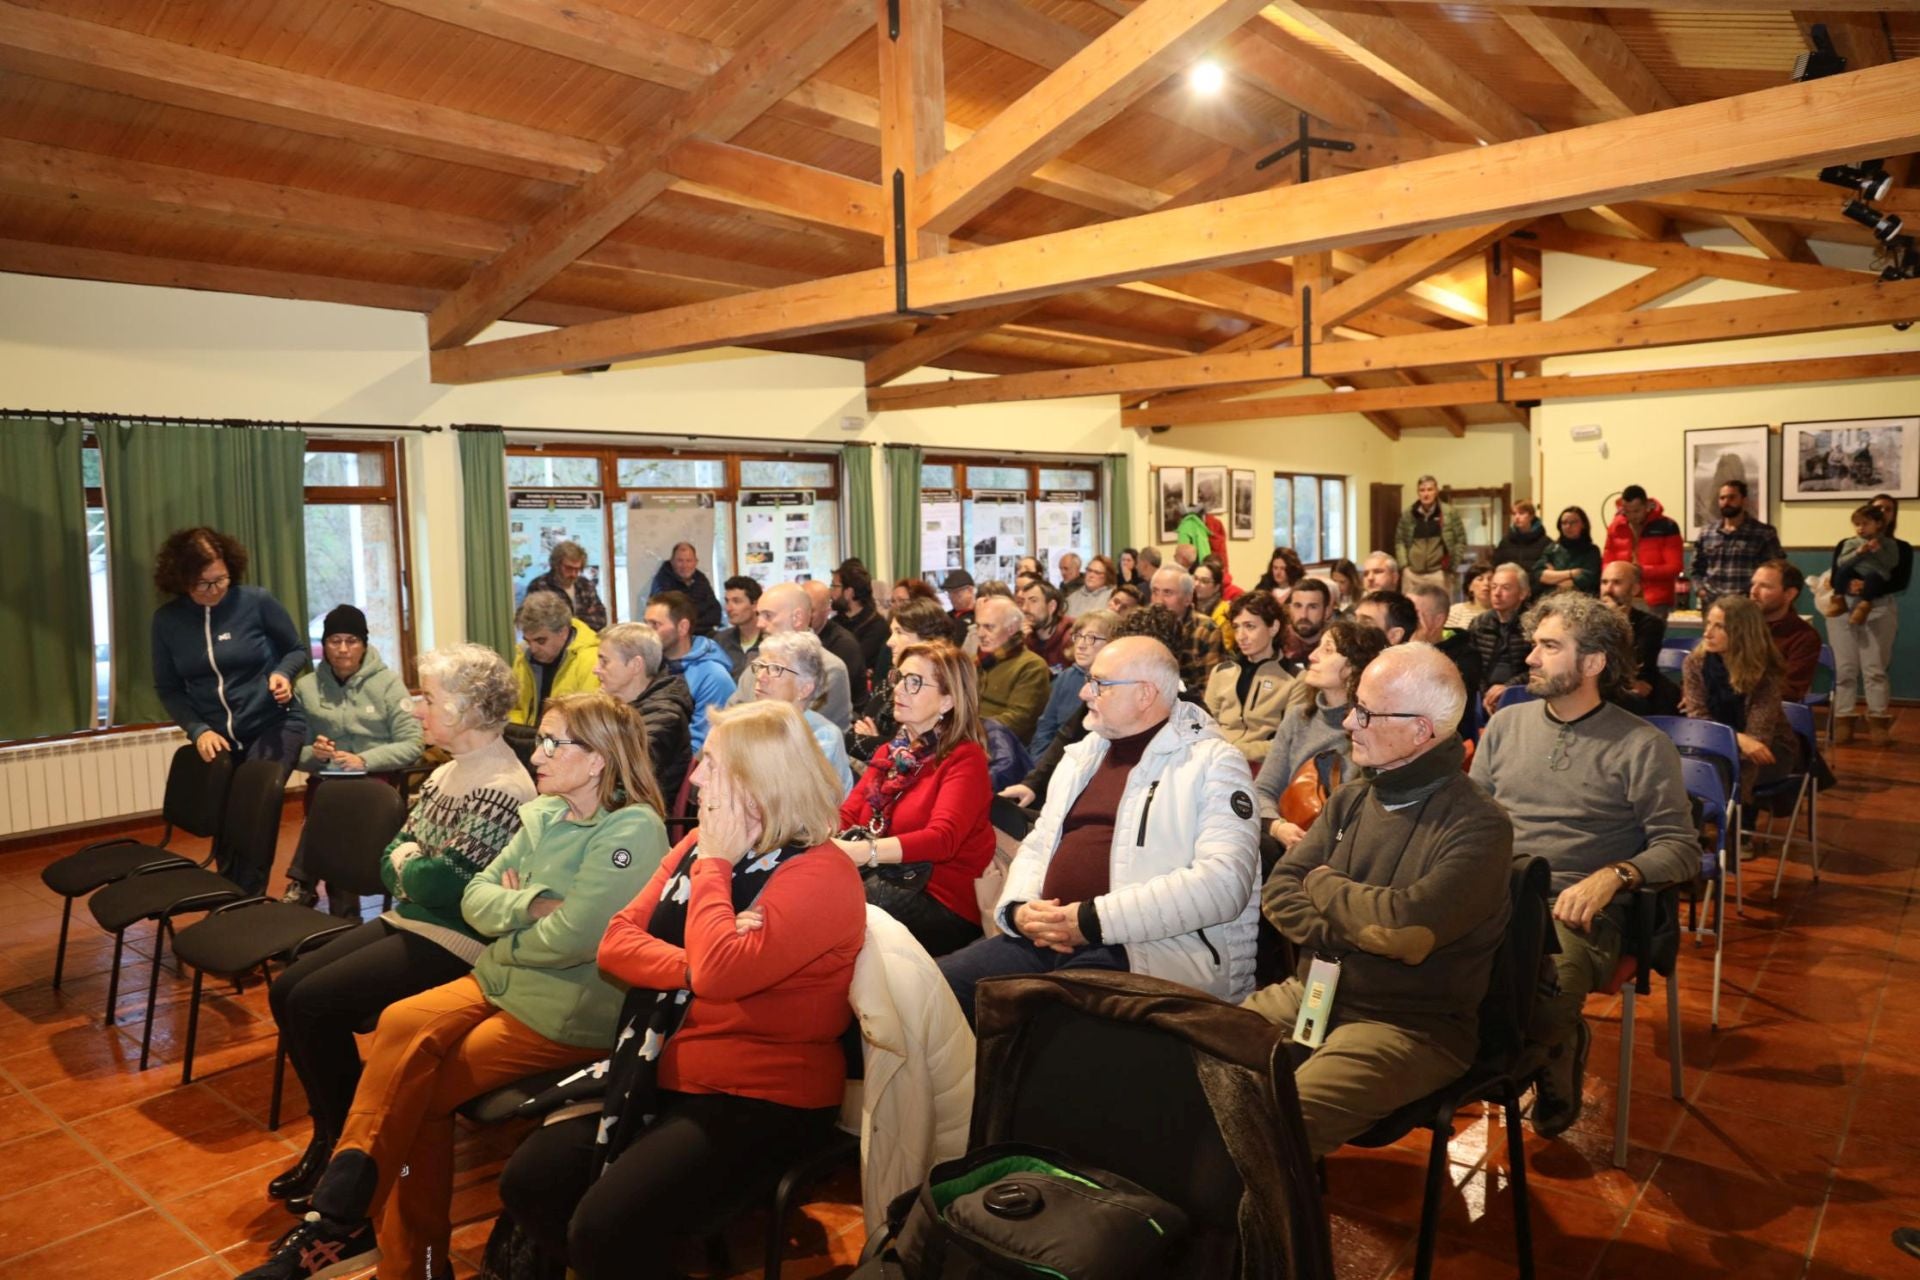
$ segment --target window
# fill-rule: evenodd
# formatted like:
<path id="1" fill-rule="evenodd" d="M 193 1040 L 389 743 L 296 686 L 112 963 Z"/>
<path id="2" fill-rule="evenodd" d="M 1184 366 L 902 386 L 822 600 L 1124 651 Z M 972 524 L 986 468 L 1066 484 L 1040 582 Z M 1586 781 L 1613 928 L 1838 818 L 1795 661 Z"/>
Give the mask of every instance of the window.
<path id="1" fill-rule="evenodd" d="M 1273 527 L 1276 544 L 1290 544 L 1305 564 L 1321 564 L 1347 557 L 1347 480 L 1343 477 L 1305 474 L 1275 473 L 1273 484 Z"/>
<path id="2" fill-rule="evenodd" d="M 1057 581 L 1059 557 L 1073 551 L 1085 562 L 1099 549 L 1099 473 L 1094 465 L 980 463 L 954 458 L 929 461 L 922 466 L 922 577 L 936 586 L 951 569 L 966 569 L 977 581 L 998 580 L 1013 583 L 1020 557 L 1034 555 L 1048 576 Z"/>
<path id="3" fill-rule="evenodd" d="M 315 658 L 320 657 L 324 617 L 336 604 L 351 603 L 366 613 L 370 642 L 388 665 L 409 679 L 414 654 L 400 503 L 400 456 L 398 443 L 309 439 L 305 463 L 306 586 L 310 615 L 305 624 Z"/>

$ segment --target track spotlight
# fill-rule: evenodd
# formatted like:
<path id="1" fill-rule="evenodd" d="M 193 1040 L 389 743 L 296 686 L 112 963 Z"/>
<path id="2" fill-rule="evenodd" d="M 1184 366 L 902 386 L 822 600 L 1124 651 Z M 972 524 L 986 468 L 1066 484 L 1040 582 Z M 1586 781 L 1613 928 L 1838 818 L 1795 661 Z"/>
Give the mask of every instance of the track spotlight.
<path id="1" fill-rule="evenodd" d="M 1870 202 L 1882 199 L 1891 188 L 1892 178 L 1882 166 L 1882 161 L 1875 159 L 1856 165 L 1834 165 L 1823 168 L 1818 176 L 1822 182 L 1857 192 L 1862 199 Z"/>
<path id="2" fill-rule="evenodd" d="M 1891 241 L 1901 233 L 1903 226 L 1903 219 L 1898 214 L 1882 214 L 1859 199 L 1850 202 L 1843 210 L 1845 216 L 1870 230 L 1878 240 L 1884 244 Z"/>

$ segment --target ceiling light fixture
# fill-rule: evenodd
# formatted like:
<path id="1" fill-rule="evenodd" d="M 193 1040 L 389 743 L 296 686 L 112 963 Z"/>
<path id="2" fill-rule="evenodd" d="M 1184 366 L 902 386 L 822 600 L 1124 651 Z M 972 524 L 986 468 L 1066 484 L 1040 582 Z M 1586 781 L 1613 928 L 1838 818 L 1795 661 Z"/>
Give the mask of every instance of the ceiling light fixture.
<path id="1" fill-rule="evenodd" d="M 1903 219 L 1898 214 L 1883 214 L 1860 200 L 1853 200 L 1842 209 L 1845 216 L 1870 230 L 1883 245 L 1891 241 L 1902 233 Z"/>
<path id="2" fill-rule="evenodd" d="M 1814 24 L 1807 33 L 1814 48 L 1798 55 L 1792 67 L 1791 82 L 1799 83 L 1841 73 L 1847 68 L 1847 59 L 1836 50 L 1825 24 Z"/>
<path id="3" fill-rule="evenodd" d="M 1857 192 L 1865 201 L 1878 201 L 1888 193 L 1892 184 L 1891 175 L 1884 169 L 1881 159 L 1872 159 L 1857 165 L 1833 165 L 1820 169 L 1819 181 Z"/>
<path id="4" fill-rule="evenodd" d="M 1189 75 L 1190 86 L 1196 94 L 1203 96 L 1214 96 L 1220 93 L 1224 87 L 1226 79 L 1224 70 L 1217 62 L 1208 60 L 1195 64 L 1191 69 Z"/>

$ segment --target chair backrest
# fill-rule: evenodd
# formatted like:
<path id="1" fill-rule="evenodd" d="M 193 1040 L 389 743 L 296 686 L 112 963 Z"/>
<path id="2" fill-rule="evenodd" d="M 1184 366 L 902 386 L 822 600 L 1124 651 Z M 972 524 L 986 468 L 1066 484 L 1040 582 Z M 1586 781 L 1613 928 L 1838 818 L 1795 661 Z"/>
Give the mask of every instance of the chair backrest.
<path id="1" fill-rule="evenodd" d="M 1530 693 L 1523 684 L 1509 685 L 1502 693 L 1497 702 L 1496 710 L 1536 700 L 1534 695 Z"/>
<path id="2" fill-rule="evenodd" d="M 1695 757 L 1683 757 L 1683 777 L 1686 790 L 1690 796 L 1700 801 L 1705 811 L 1702 815 L 1717 822 L 1724 822 L 1729 792 L 1724 776 L 1710 759 Z"/>
<path id="3" fill-rule="evenodd" d="M 1284 1031 L 1254 1014 L 1175 984 L 1127 973 L 1070 970 L 1052 974 L 987 980 L 979 986 L 976 1024 L 980 1038 L 970 1150 L 998 1142 L 1036 1143 L 1130 1179 L 1176 1204 L 1188 1214 L 1192 1235 L 1178 1274 L 1198 1280 L 1261 1277 L 1318 1279 L 1333 1274 L 1327 1228 L 1284 1046 Z"/>
<path id="4" fill-rule="evenodd" d="M 260 868 L 262 880 L 275 855 L 281 822 L 286 776 L 284 766 L 277 761 L 251 760 L 235 769 L 220 836 L 223 865 L 230 878 L 236 878 L 234 868 L 241 866 Z"/>
<path id="5" fill-rule="evenodd" d="M 1794 701 L 1782 701 L 1783 712 L 1789 726 L 1802 741 L 1803 771 L 1811 768 L 1816 745 L 1816 734 L 1813 711 L 1809 705 Z"/>
<path id="6" fill-rule="evenodd" d="M 1673 650 L 1684 654 L 1697 647 L 1700 641 L 1700 636 L 1696 634 L 1687 635 L 1667 635 L 1662 639 L 1662 650 Z"/>
<path id="7" fill-rule="evenodd" d="M 1510 873 L 1510 919 L 1500 948 L 1496 951 L 1487 991 L 1479 1009 L 1479 1061 L 1504 1066 L 1514 1061 L 1526 1046 L 1534 1003 L 1540 987 L 1541 965 L 1548 939 L 1553 933 L 1550 903 L 1550 869 L 1545 859 L 1516 855 Z"/>
<path id="8" fill-rule="evenodd" d="M 670 812 L 665 821 L 670 840 L 677 842 L 699 824 L 690 811 L 691 800 L 694 789 L 691 767 L 670 803 Z"/>
<path id="9" fill-rule="evenodd" d="M 1651 716 L 1646 719 L 1670 738 L 1684 757 L 1689 755 L 1709 759 L 1715 762 L 1726 782 L 1728 795 L 1738 795 L 1741 777 L 1741 756 L 1736 732 L 1729 726 L 1716 721 L 1680 716 Z"/>
<path id="10" fill-rule="evenodd" d="M 1688 654 L 1688 650 L 1668 647 L 1663 647 L 1659 652 L 1657 659 L 1658 670 L 1665 672 L 1679 673 L 1683 671 Z"/>
<path id="11" fill-rule="evenodd" d="M 385 849 L 405 820 L 405 802 L 399 791 L 384 780 L 372 778 L 336 778 L 319 785 L 300 837 L 300 853 L 295 854 L 316 880 L 327 883 L 330 892 L 354 895 L 383 893 L 379 863 Z"/>
<path id="12" fill-rule="evenodd" d="M 220 835 L 228 795 L 234 772 L 232 756 L 224 751 L 217 753 L 211 762 L 203 761 L 195 747 L 190 743 L 177 748 L 170 763 L 163 800 L 163 818 L 170 826 L 197 836 L 211 838 Z"/>

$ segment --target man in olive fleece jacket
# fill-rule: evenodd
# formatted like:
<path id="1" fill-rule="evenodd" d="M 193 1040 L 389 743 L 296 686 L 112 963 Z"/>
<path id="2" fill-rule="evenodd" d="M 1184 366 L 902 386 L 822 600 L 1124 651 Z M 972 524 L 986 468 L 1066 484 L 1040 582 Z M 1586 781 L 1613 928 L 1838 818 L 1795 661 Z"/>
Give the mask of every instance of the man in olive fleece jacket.
<path id="1" fill-rule="evenodd" d="M 1341 964 L 1325 1042 L 1294 1072 L 1310 1147 L 1315 1157 L 1327 1154 L 1398 1108 L 1463 1076 L 1478 1049 L 1478 1013 L 1507 924 L 1513 835 L 1506 813 L 1462 773 L 1464 747 L 1454 731 L 1465 705 L 1466 691 L 1452 662 L 1432 646 L 1417 642 L 1389 649 L 1364 670 L 1349 721 L 1354 761 L 1367 775 L 1338 789 L 1308 833 L 1276 866 L 1263 891 L 1262 910 L 1279 931 L 1302 948 L 1296 976 L 1250 996 L 1246 1006 L 1291 1030 L 1300 1008 L 1306 974 L 1315 955 Z"/>

